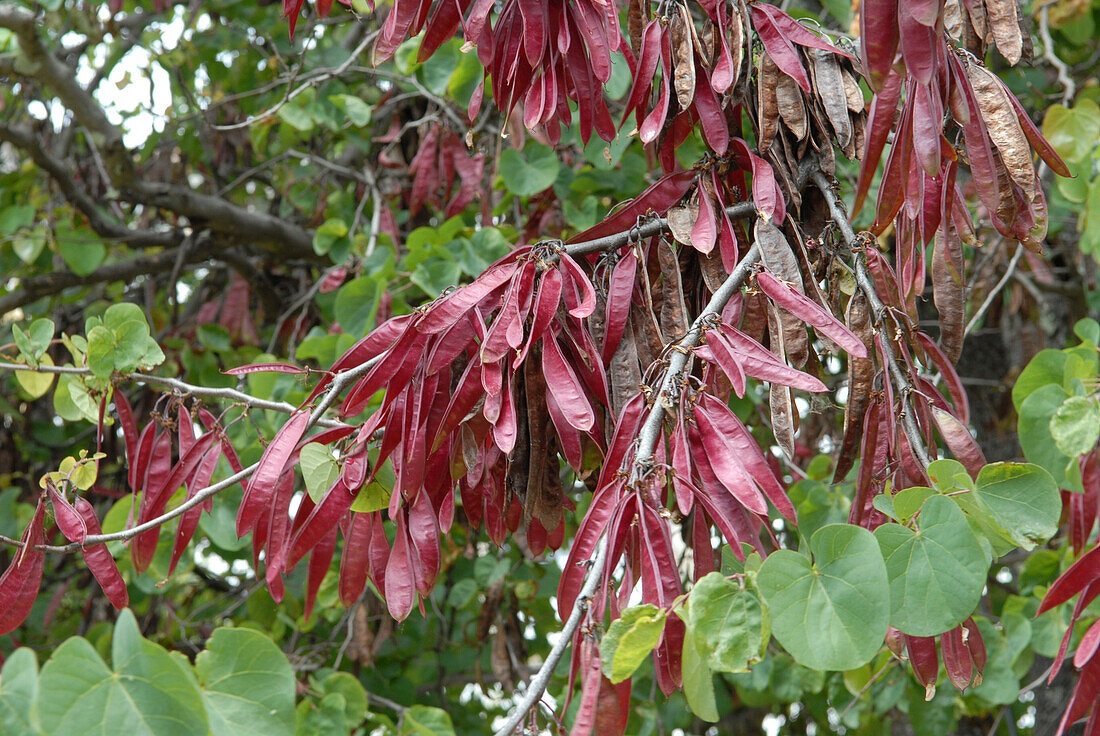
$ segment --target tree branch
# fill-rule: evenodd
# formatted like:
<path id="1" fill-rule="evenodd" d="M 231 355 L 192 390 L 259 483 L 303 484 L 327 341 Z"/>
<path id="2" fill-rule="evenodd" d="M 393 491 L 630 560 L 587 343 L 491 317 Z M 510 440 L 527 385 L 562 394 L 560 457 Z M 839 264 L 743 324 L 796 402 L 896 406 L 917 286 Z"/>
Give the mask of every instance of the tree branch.
<path id="1" fill-rule="evenodd" d="M 653 454 L 661 436 L 661 427 L 667 406 L 673 406 L 673 397 L 679 392 L 680 378 L 687 364 L 692 348 L 696 346 L 703 334 L 703 326 L 712 315 L 720 314 L 727 303 L 739 290 L 759 259 L 759 248 L 754 245 L 713 295 L 710 301 L 698 316 L 685 336 L 676 343 L 663 378 L 661 386 L 639 435 L 639 442 L 633 463 L 632 479 L 636 479 L 638 469 L 651 464 Z M 587 572 L 584 583 L 572 610 L 548 656 L 530 681 L 520 702 L 513 708 L 503 726 L 495 732 L 495 736 L 510 736 L 530 710 L 540 701 L 559 662 L 587 610 L 601 578 L 607 555 L 606 535 L 601 533 L 596 559 Z M 667 227 L 667 222 L 661 219 L 661 225 L 651 235 Z M 590 241 L 575 246 L 586 246 L 599 241 Z M 618 234 L 601 240 L 623 237 Z"/>
<path id="2" fill-rule="evenodd" d="M 901 401 L 901 417 L 902 427 L 914 455 L 925 470 L 930 465 L 929 457 L 914 416 L 908 396 L 912 386 L 898 364 L 892 348 L 892 337 L 886 327 L 885 320 L 886 308 L 879 297 L 864 254 L 859 247 L 859 239 L 851 226 L 841 203 L 833 190 L 832 185 L 821 171 L 815 171 L 811 176 L 825 198 L 832 219 L 840 231 L 846 246 L 852 254 L 856 282 L 864 293 L 875 317 L 876 327 L 889 374 Z"/>
<path id="3" fill-rule="evenodd" d="M 68 271 L 58 271 L 22 279 L 19 288 L 0 297 L 0 314 L 71 287 L 118 281 L 128 281 L 143 275 L 169 271 L 175 266 L 179 253 L 179 247 L 160 252 L 106 265 L 85 276 L 81 276 Z M 194 263 L 205 260 L 211 256 L 215 249 L 211 239 L 207 238 L 189 248 L 184 256 L 184 263 Z"/>
<path id="4" fill-rule="evenodd" d="M 74 71 L 50 53 L 42 42 L 37 30 L 36 14 L 23 8 L 5 5 L 0 7 L 0 27 L 7 28 L 16 34 L 27 61 L 34 69 L 26 74 L 38 79 L 52 88 L 66 107 L 70 109 L 82 124 L 104 138 L 106 153 L 120 179 L 119 183 L 135 180 L 133 164 L 125 147 L 121 130 L 110 123 L 104 111 L 95 98 L 76 81 Z"/>
<path id="5" fill-rule="evenodd" d="M 169 248 L 179 246 L 184 237 L 177 231 L 134 230 L 106 218 L 92 197 L 76 185 L 74 174 L 64 163 L 47 152 L 29 128 L 0 122 L 0 141 L 6 141 L 27 153 L 35 164 L 52 178 L 67 200 L 85 216 L 93 230 L 103 238 L 122 242 L 135 247 L 158 247 Z"/>

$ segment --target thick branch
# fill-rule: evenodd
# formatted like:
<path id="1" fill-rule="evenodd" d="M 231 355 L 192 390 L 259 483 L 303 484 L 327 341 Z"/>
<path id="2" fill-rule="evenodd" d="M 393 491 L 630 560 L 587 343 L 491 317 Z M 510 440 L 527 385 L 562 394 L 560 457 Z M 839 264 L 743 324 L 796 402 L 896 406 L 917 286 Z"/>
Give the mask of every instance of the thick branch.
<path id="1" fill-rule="evenodd" d="M 167 210 L 187 217 L 197 229 L 208 228 L 242 241 L 254 243 L 271 252 L 284 254 L 288 258 L 318 259 L 313 249 L 311 234 L 301 227 L 268 214 L 247 209 L 215 196 L 199 193 L 185 186 L 158 182 L 150 183 L 137 181 L 131 186 L 122 189 L 122 194 L 133 201 Z"/>
<path id="2" fill-rule="evenodd" d="M 43 148 L 31 129 L 0 122 L 0 141 L 7 141 L 28 154 L 37 166 L 50 176 L 70 203 L 84 214 L 93 230 L 103 238 L 122 242 L 135 247 L 161 247 L 168 248 L 178 246 L 182 240 L 182 236 L 174 231 L 133 230 L 106 218 L 93 199 L 76 184 L 73 172 L 60 160 L 52 156 Z"/>
<path id="3" fill-rule="evenodd" d="M 812 173 L 812 179 L 821 191 L 828 205 L 832 220 L 836 224 L 847 247 L 852 253 L 856 281 L 866 297 L 875 317 L 876 326 L 887 368 L 900 400 L 902 427 L 914 455 L 925 469 L 929 466 L 929 458 L 908 398 L 912 386 L 898 364 L 892 348 L 892 337 L 885 323 L 886 308 L 879 297 L 864 254 L 859 248 L 858 238 L 851 226 L 844 210 L 829 181 L 821 171 Z"/>
<path id="4" fill-rule="evenodd" d="M 179 247 L 103 266 L 84 277 L 68 271 L 58 271 L 20 280 L 20 288 L 0 297 L 0 315 L 45 296 L 55 294 L 66 288 L 118 281 L 129 281 L 139 276 L 168 271 L 174 267 L 179 256 Z M 193 263 L 205 260 L 214 252 L 213 243 L 207 238 L 187 249 L 183 257 L 185 263 Z"/>

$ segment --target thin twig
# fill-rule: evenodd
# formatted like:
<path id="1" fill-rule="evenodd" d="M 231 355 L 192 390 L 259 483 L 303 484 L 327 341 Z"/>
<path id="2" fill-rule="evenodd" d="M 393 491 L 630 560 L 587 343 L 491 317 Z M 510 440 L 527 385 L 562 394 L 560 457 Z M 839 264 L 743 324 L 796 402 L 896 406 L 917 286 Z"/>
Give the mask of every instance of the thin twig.
<path id="1" fill-rule="evenodd" d="M 1062 105 L 1067 105 L 1075 97 L 1077 86 L 1070 73 L 1069 66 L 1054 53 L 1054 45 L 1049 28 L 1049 5 L 1045 5 L 1040 9 L 1038 29 L 1040 38 L 1043 44 L 1043 58 L 1056 69 L 1058 82 L 1063 86 L 1063 93 L 1061 99 Z"/>
<path id="2" fill-rule="evenodd" d="M 989 293 L 981 305 L 968 322 L 964 329 L 963 337 L 965 338 L 973 330 L 989 308 L 997 295 L 1011 278 L 1024 251 L 1024 247 L 1018 244 L 1016 250 L 1007 267 L 1005 272 Z"/>

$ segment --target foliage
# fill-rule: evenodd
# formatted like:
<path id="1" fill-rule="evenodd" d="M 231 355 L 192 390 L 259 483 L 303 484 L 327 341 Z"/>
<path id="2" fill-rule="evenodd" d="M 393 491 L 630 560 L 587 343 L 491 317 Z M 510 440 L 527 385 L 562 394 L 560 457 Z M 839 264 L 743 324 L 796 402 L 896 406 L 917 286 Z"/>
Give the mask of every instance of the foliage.
<path id="1" fill-rule="evenodd" d="M 1078 346 L 1037 351 L 1012 388 L 1023 458 L 988 463 L 960 367 L 979 325 L 1044 308 L 1040 293 L 1097 250 L 1097 87 L 1073 81 L 1095 63 L 1089 44 L 1100 8 L 1066 0 L 1036 8 L 1042 66 L 1018 65 L 1035 51 L 1023 8 L 1011 0 L 813 2 L 784 10 L 767 2 L 431 1 L 283 3 L 283 10 L 237 2 L 80 5 L 2 0 L 0 17 L 0 316 L 5 334 L 0 371 L 0 563 L 0 722 L 5 733 L 376 733 L 429 736 L 531 727 L 577 734 L 728 731 L 842 732 L 948 734 L 967 722 L 987 733 L 1035 726 L 1033 670 L 1052 657 L 1051 679 L 1072 649 L 1079 676 L 1059 729 L 1091 714 L 1088 732 L 1098 732 L 1100 555 L 1092 545 L 1100 498 L 1100 325 L 1077 322 Z M 1037 125 L 1027 110 L 1053 81 L 1064 93 Z"/>

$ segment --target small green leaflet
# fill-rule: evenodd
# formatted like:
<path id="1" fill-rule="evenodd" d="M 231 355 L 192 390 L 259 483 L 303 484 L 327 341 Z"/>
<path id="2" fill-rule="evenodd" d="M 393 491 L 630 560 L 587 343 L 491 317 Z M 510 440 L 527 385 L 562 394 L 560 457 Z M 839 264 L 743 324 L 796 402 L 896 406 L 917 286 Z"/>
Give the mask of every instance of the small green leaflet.
<path id="1" fill-rule="evenodd" d="M 323 444 L 310 442 L 301 448 L 300 455 L 300 465 L 309 496 L 315 503 L 319 503 L 325 494 L 332 486 L 340 474 L 340 468 L 332 454 L 331 448 Z"/>
<path id="2" fill-rule="evenodd" d="M 612 622 L 600 645 L 603 673 L 613 683 L 619 683 L 629 678 L 658 644 L 664 629 L 667 613 L 650 603 L 629 608 L 623 612 L 622 617 Z"/>
<path id="3" fill-rule="evenodd" d="M 782 646 L 802 665 L 817 670 L 850 670 L 870 661 L 883 643 L 890 616 L 890 598 L 886 568 L 877 542 L 868 530 L 848 524 L 832 524 L 820 528 L 810 539 L 813 563 L 803 555 L 789 550 L 778 550 L 764 560 L 757 576 L 757 585 L 768 607 L 772 622 L 772 630 Z"/>
<path id="4" fill-rule="evenodd" d="M 12 325 L 13 338 L 23 358 L 32 366 L 37 366 L 39 360 L 49 347 L 55 333 L 55 326 L 52 320 L 45 318 L 38 318 L 31 323 L 25 332 L 16 324 Z"/>

